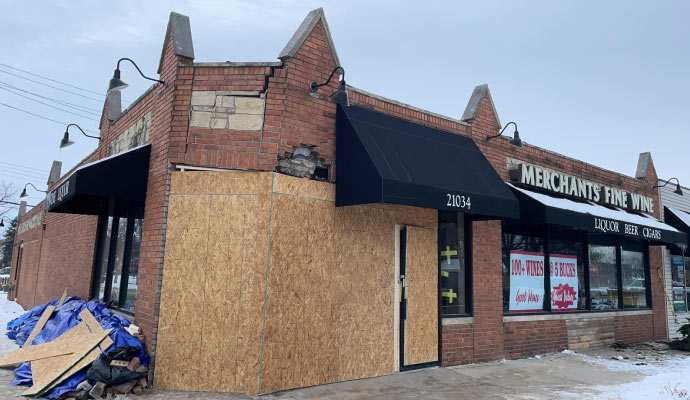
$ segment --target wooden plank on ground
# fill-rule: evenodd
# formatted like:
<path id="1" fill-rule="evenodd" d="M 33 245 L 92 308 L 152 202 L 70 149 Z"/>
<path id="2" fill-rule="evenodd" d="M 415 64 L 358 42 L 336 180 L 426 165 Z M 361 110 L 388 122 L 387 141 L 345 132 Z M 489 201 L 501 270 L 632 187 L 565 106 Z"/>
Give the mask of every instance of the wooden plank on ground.
<path id="1" fill-rule="evenodd" d="M 12 351 L 0 360 L 0 366 L 7 366 L 27 361 L 31 361 L 48 358 L 61 355 L 73 353 L 81 346 L 94 340 L 95 337 L 102 336 L 102 333 L 89 333 L 81 336 L 59 341 L 54 341 Z M 101 342 L 101 338 L 96 345 Z"/>
<path id="2" fill-rule="evenodd" d="M 114 343 L 108 336 L 100 343 L 99 347 L 92 350 L 81 360 L 53 382 L 38 394 L 39 396 L 49 391 L 77 372 L 89 365 L 104 351 Z M 101 326 L 92 314 L 86 308 L 79 314 L 83 322 L 79 325 L 84 325 L 86 329 L 93 333 L 103 332 L 103 330 Z M 45 372 L 55 368 L 55 364 L 64 362 L 64 359 L 58 360 L 58 358 L 66 358 L 71 356 L 67 355 L 38 361 L 38 367 L 42 376 Z M 34 364 L 32 361 L 32 374 L 34 370 Z M 47 364 L 53 364 L 51 367 Z"/>
<path id="3" fill-rule="evenodd" d="M 82 359 L 57 378 L 50 384 L 38 393 L 38 396 L 41 396 L 63 382 L 65 380 L 89 365 L 101 354 L 101 350 L 97 347 L 92 350 Z M 39 367 L 44 371 L 49 371 L 55 369 L 59 369 L 58 360 L 56 359 L 63 358 L 59 360 L 62 365 L 66 364 L 65 359 L 71 357 L 71 355 L 66 355 L 35 361 L 39 363 L 43 363 L 47 364 Z M 110 347 L 113 343 L 109 337 L 106 337 L 100 344 L 101 347 Z M 32 373 L 34 370 L 34 362 L 32 362 Z M 49 374 L 45 372 L 40 372 L 44 376 Z M 52 368 L 47 365 L 49 363 L 53 363 Z"/>
<path id="4" fill-rule="evenodd" d="M 31 341 L 38 335 L 45 325 L 48 320 L 51 316 L 56 307 L 51 305 L 47 306 L 34 328 L 25 342 L 24 347 L 27 347 L 31 345 Z"/>
<path id="5" fill-rule="evenodd" d="M 103 329 L 100 324 L 96 319 L 89 311 L 86 307 L 79 315 L 82 320 L 87 326 L 91 333 L 97 333 L 103 331 Z M 102 344 L 99 346 L 102 351 L 105 351 L 109 346 Z"/>
<path id="6" fill-rule="evenodd" d="M 67 289 L 65 289 L 61 298 L 57 306 L 58 307 L 62 306 L 63 305 L 67 295 Z"/>
<path id="7" fill-rule="evenodd" d="M 62 359 L 60 365 L 56 365 L 50 370 L 42 371 L 32 387 L 21 394 L 25 396 L 32 396 L 44 392 L 51 384 L 60 379 L 60 377 L 76 365 L 93 350 L 107 337 L 111 330 L 98 333 L 94 333 L 83 336 L 84 340 L 68 340 L 58 341 L 56 345 L 72 349 L 71 357 Z M 55 341 L 50 343 L 56 343 Z M 41 380 L 38 380 L 39 376 Z"/>

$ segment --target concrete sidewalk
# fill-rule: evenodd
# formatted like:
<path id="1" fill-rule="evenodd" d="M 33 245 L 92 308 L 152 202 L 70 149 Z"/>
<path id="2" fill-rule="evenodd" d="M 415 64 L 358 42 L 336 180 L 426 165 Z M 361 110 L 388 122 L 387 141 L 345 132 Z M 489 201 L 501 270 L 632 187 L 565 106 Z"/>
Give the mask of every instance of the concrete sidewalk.
<path id="1" fill-rule="evenodd" d="M 352 400 L 377 399 L 549 399 L 574 398 L 589 398 L 600 393 L 591 387 L 601 385 L 615 385 L 640 380 L 643 376 L 632 372 L 612 371 L 600 366 L 594 366 L 576 355 L 566 354 L 555 354 L 536 359 L 528 359 L 406 372 L 390 376 L 338 383 L 271 394 L 263 397 L 270 399 L 344 399 Z"/>
<path id="2" fill-rule="evenodd" d="M 274 393 L 258 397 L 262 400 L 290 399 L 328 399 L 341 400 L 390 399 L 534 399 L 567 399 L 596 397 L 612 387 L 642 380 L 645 376 L 636 364 L 662 365 L 687 354 L 666 350 L 657 344 L 649 345 L 642 344 L 623 349 L 608 348 L 588 351 L 585 355 L 570 353 L 558 353 L 535 358 L 467 365 L 447 368 L 438 368 L 399 373 L 394 375 L 325 385 Z M 197 392 L 171 392 L 155 390 L 146 390 L 143 395 L 126 397 L 134 399 L 176 399 L 203 400 L 228 399 L 237 400 L 258 398 L 237 394 Z M 14 376 L 11 369 L 0 369 L 0 399 L 22 399 L 21 394 L 27 387 L 13 387 L 9 384 Z"/>

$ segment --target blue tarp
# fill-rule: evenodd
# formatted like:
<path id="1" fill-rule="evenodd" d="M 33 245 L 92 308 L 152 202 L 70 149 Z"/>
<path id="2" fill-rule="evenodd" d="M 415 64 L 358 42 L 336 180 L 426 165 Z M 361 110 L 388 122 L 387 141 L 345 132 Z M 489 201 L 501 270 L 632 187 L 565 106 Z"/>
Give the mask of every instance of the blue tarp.
<path id="1" fill-rule="evenodd" d="M 32 341 L 32 345 L 50 342 L 81 322 L 79 314 L 85 307 L 89 310 L 104 329 L 113 329 L 109 336 L 114 343 L 106 352 L 120 346 L 134 346 L 140 349 L 139 357 L 142 364 L 148 367 L 150 363 L 150 357 L 144 353 L 143 347 L 139 340 L 130 335 L 124 328 L 131 324 L 128 320 L 116 314 L 111 313 L 102 303 L 94 301 L 85 302 L 78 297 L 69 297 L 53 314 L 39 334 Z M 57 305 L 57 299 L 49 303 L 35 307 L 7 324 L 7 336 L 15 340 L 17 344 L 23 345 L 48 305 Z M 86 369 L 75 374 L 47 393 L 44 397 L 54 399 L 71 390 L 75 390 L 77 385 L 86 378 Z M 11 384 L 16 385 L 24 384 L 31 385 L 32 381 L 30 363 L 24 363 L 15 370 L 15 378 Z"/>

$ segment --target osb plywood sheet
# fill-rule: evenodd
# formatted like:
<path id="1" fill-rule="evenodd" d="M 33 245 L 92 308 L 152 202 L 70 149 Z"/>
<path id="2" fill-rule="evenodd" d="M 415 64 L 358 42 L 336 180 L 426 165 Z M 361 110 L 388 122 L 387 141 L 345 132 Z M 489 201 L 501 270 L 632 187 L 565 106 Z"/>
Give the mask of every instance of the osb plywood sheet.
<path id="1" fill-rule="evenodd" d="M 209 206 L 209 196 L 170 196 L 168 226 L 166 236 L 166 250 L 163 275 L 156 367 L 156 384 L 163 388 L 184 388 L 188 390 L 201 390 L 199 383 L 203 318 L 205 274 L 207 270 L 206 259 L 210 213 Z"/>
<path id="2" fill-rule="evenodd" d="M 179 171 L 173 172 L 171 180 L 171 195 L 182 194 L 195 194 L 200 195 L 223 194 L 254 194 L 267 191 L 271 184 L 271 174 L 264 172 L 258 172 L 230 170 L 228 171 Z"/>
<path id="3" fill-rule="evenodd" d="M 382 208 L 391 211 L 394 219 L 397 224 L 410 226 L 431 228 L 436 229 L 438 224 L 438 212 L 437 210 L 415 207 L 392 204 L 374 204 L 373 206 Z"/>
<path id="4" fill-rule="evenodd" d="M 34 385 L 21 394 L 25 396 L 38 394 L 45 391 L 48 386 L 59 380 L 63 380 L 64 374 L 69 371 L 85 357 L 91 353 L 108 335 L 112 330 L 105 331 L 83 335 L 77 338 L 63 340 L 58 342 L 59 345 L 73 349 L 73 353 L 66 357 L 56 357 L 58 360 L 47 360 L 43 365 L 45 369 L 37 372 L 39 378 L 32 383 Z"/>
<path id="5" fill-rule="evenodd" d="M 323 182 L 305 179 L 301 179 L 279 174 L 275 174 L 274 191 L 276 193 L 287 194 L 309 198 L 322 200 L 335 201 L 335 185 L 327 182 Z"/>
<path id="6" fill-rule="evenodd" d="M 309 189 L 318 189 L 318 185 L 302 185 L 298 181 L 289 185 L 292 189 L 301 188 L 302 196 L 274 193 L 266 325 L 261 392 L 269 392 L 281 389 L 316 385 L 336 380 L 338 351 L 337 340 L 337 310 L 338 272 L 333 241 L 334 235 L 334 208 L 332 202 L 317 199 Z M 279 178 L 276 182 L 287 181 Z"/>
<path id="7" fill-rule="evenodd" d="M 108 349 L 113 343 L 110 337 L 105 337 L 98 347 L 93 349 L 83 358 L 41 391 L 43 393 L 50 390 L 74 374 L 93 362 L 101 353 L 101 349 Z M 37 360 L 31 363 L 32 374 L 35 381 L 37 376 L 42 376 L 44 377 L 48 375 L 47 371 L 57 368 L 58 365 L 64 365 L 71 355 L 65 355 L 41 360 Z M 83 322 L 71 329 L 68 333 L 80 327 L 81 332 L 73 334 L 78 335 L 104 331 L 88 310 L 84 309 L 80 315 L 86 313 L 94 319 L 89 322 Z M 67 339 L 66 333 L 55 340 Z M 93 323 L 97 324 L 94 327 Z"/>
<path id="8" fill-rule="evenodd" d="M 263 393 L 279 390 L 393 373 L 394 303 L 394 227 L 398 220 L 423 226 L 436 225 L 436 213 L 407 207 L 361 206 L 334 208 L 334 185 L 264 172 L 229 171 L 225 172 L 174 172 L 171 189 L 157 352 L 156 386 L 165 389 L 237 391 L 255 395 L 260 385 Z M 435 244 L 428 249 L 433 258 L 436 251 Z M 264 330 L 264 294 L 267 298 Z"/>
<path id="9" fill-rule="evenodd" d="M 257 393 L 258 383 L 268 230 L 271 174 L 235 172 L 182 172 L 173 174 L 173 193 L 170 198 L 158 341 L 156 376 L 156 387 L 171 389 Z"/>
<path id="10" fill-rule="evenodd" d="M 27 339 L 25 343 L 25 347 L 30 346 L 33 340 L 41 331 L 52 314 L 56 308 L 56 306 L 49 305 L 45 309 L 37 323 Z"/>
<path id="11" fill-rule="evenodd" d="M 338 227 L 335 243 L 341 277 L 340 284 L 340 308 L 338 337 L 340 352 L 338 368 L 339 372 L 338 380 L 346 380 L 390 374 L 394 373 L 393 367 L 394 353 L 393 343 L 395 331 L 394 322 L 394 307 L 393 303 L 395 260 L 394 226 L 395 222 L 390 211 L 384 209 L 366 206 L 336 208 L 336 223 Z"/>
<path id="12" fill-rule="evenodd" d="M 407 242 L 405 275 L 406 279 L 406 295 L 408 307 L 408 314 L 405 322 L 404 339 L 404 365 L 410 365 L 438 361 L 438 289 L 437 284 L 438 266 L 435 252 L 427 251 L 431 248 L 437 246 L 437 231 L 432 229 L 407 227 Z"/>

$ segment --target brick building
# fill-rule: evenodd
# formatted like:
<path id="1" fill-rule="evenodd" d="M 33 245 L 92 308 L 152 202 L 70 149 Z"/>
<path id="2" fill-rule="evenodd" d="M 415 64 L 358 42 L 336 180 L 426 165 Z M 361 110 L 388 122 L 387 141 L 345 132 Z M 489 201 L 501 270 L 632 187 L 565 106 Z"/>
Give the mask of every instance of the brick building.
<path id="1" fill-rule="evenodd" d="M 20 218 L 12 265 L 13 296 L 26 308 L 55 299 L 64 289 L 83 298 L 98 298 L 133 319 L 143 330 L 147 349 L 154 358 L 154 383 L 158 388 L 258 393 L 389 374 L 412 368 L 488 361 L 616 342 L 634 342 L 668 336 L 664 291 L 655 273 L 663 266 L 662 246 L 687 241 L 684 233 L 659 221 L 657 176 L 649 153 L 641 154 L 635 177 L 612 172 L 538 147 L 497 135 L 502 127 L 487 85 L 476 86 L 460 120 L 440 115 L 346 85 L 349 101 L 328 97 L 342 86 L 336 79 L 315 91 L 310 84 L 326 82 L 341 64 L 321 8 L 310 12 L 274 62 L 196 63 L 188 17 L 171 13 L 158 71 L 165 84 L 155 84 L 122 112 L 117 91 L 109 96 L 100 125 L 102 139 L 97 149 L 73 170 L 51 183 L 47 199 Z"/>

